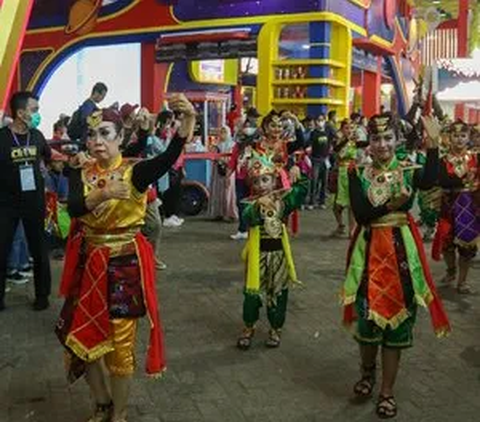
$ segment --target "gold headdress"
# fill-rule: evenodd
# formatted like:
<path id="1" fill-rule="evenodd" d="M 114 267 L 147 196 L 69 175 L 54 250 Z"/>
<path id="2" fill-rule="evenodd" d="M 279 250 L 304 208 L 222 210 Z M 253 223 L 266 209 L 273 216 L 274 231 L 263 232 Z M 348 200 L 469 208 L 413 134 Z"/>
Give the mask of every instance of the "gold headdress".
<path id="1" fill-rule="evenodd" d="M 396 126 L 392 114 L 383 114 L 381 115 L 376 115 L 371 118 L 368 124 L 368 130 L 369 134 L 373 134 L 375 135 L 383 133 L 389 130 L 395 130 Z"/>
<path id="2" fill-rule="evenodd" d="M 470 131 L 469 125 L 459 119 L 450 125 L 448 132 L 451 134 L 469 133 Z"/>

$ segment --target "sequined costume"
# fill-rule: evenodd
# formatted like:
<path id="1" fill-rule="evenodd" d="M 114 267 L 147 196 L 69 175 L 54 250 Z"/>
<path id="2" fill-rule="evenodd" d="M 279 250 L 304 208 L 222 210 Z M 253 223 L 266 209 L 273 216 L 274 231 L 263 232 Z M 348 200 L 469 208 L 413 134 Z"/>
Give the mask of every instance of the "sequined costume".
<path id="1" fill-rule="evenodd" d="M 460 154 L 447 153 L 441 162 L 439 181 L 443 191 L 439 224 L 434 244 L 433 254 L 434 259 L 439 260 L 445 251 L 454 251 L 457 247 L 461 257 L 468 260 L 473 259 L 477 252 L 480 239 L 480 205 L 476 199 L 480 186 L 480 156 L 472 152 L 466 151 Z"/>
<path id="2" fill-rule="evenodd" d="M 308 179 L 302 178 L 287 191 L 279 184 L 280 190 L 271 194 L 275 201 L 275 209 L 266 209 L 258 203 L 256 199 L 251 199 L 244 212 L 245 217 L 249 224 L 249 238 L 243 253 L 243 258 L 246 264 L 246 275 L 244 295 L 243 316 L 246 328 L 254 327 L 259 318 L 259 312 L 262 302 L 266 303 L 268 318 L 272 329 L 279 330 L 283 327 L 286 315 L 289 288 L 290 284 L 298 282 L 287 230 L 284 222 L 289 215 L 303 204 L 308 191 Z M 249 178 L 252 179 L 252 172 L 273 174 L 277 174 L 274 164 L 267 158 L 254 154 L 249 163 Z"/>
<path id="3" fill-rule="evenodd" d="M 182 151 L 184 140 L 177 136 L 164 154 L 150 160 L 138 161 L 126 159 L 120 156 L 109 169 L 100 168 L 97 164 L 91 164 L 80 170 L 71 170 L 68 209 L 75 221 L 68 242 L 60 293 L 66 300 L 57 325 L 57 335 L 67 351 L 69 378 L 72 382 L 83 374 L 87 363 L 94 362 L 103 357 L 111 374 L 117 376 L 131 375 L 135 368 L 134 349 L 138 318 L 148 314 L 150 326 L 150 340 L 146 363 L 146 372 L 153 376 L 161 374 L 166 366 L 163 337 L 156 298 L 154 256 L 152 247 L 141 233 L 146 210 L 147 192 L 149 185 L 160 178 L 174 163 Z M 104 202 L 91 212 L 86 207 L 86 196 L 95 188 L 103 189 L 109 180 L 120 180 L 130 185 L 131 191 L 129 199 L 118 200 L 114 199 Z M 145 140 L 149 133 L 141 131 L 140 138 Z"/>
<path id="4" fill-rule="evenodd" d="M 427 161 L 424 169 L 417 169 L 409 163 L 401 162 L 395 156 L 387 167 L 381 168 L 373 165 L 357 170 L 353 166 L 349 174 L 351 203 L 358 225 L 350 246 L 347 269 L 347 274 L 342 293 L 342 302 L 344 306 L 344 323 L 353 329 L 354 338 L 361 344 L 366 344 L 400 348 L 412 346 L 412 332 L 418 304 L 429 308 L 435 331 L 439 336 L 449 331 L 449 324 L 433 283 L 419 232 L 412 217 L 409 213 L 415 198 L 414 192 L 418 189 L 427 189 L 435 184 L 438 165 L 438 150 L 430 150 L 427 155 Z M 411 199 L 394 213 L 389 210 L 388 203 L 401 189 L 403 185 L 412 191 Z"/>

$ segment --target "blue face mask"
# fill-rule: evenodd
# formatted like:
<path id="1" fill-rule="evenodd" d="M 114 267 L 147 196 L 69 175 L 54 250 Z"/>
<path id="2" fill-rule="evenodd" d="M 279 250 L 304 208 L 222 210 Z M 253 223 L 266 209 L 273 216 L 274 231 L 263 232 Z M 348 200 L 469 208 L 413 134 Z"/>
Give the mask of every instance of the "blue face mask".
<path id="1" fill-rule="evenodd" d="M 38 128 L 41 122 L 41 116 L 39 112 L 36 112 L 32 114 L 30 122 L 30 127 L 35 129 Z"/>

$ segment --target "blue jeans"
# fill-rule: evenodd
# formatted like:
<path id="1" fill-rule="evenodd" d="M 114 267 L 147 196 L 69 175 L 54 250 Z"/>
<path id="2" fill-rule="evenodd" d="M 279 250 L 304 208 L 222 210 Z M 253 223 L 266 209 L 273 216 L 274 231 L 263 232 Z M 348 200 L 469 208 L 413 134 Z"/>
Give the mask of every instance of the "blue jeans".
<path id="1" fill-rule="evenodd" d="M 9 272 L 19 271 L 24 269 L 29 266 L 29 254 L 28 247 L 26 239 L 22 222 L 20 221 L 16 230 L 9 257 L 7 266 Z"/>
<path id="2" fill-rule="evenodd" d="M 247 232 L 248 228 L 247 223 L 243 217 L 243 212 L 245 208 L 245 204 L 241 201 L 248 196 L 249 190 L 245 179 L 235 179 L 236 194 L 236 198 L 239 217 L 239 226 L 238 231 L 243 233 Z"/>

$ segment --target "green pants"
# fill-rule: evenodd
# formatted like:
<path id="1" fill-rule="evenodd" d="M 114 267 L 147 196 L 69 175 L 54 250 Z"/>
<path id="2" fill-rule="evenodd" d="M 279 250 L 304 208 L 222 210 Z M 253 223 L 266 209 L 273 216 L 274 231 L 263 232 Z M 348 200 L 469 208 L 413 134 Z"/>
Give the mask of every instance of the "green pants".
<path id="1" fill-rule="evenodd" d="M 268 301 L 267 306 L 267 316 L 272 329 L 278 330 L 282 328 L 285 322 L 289 292 L 287 288 L 282 290 L 280 294 L 276 297 L 274 301 Z M 248 293 L 244 293 L 243 314 L 243 319 L 246 327 L 253 328 L 260 316 L 260 309 L 262 306 L 262 300 L 260 295 L 253 295 Z"/>
<path id="2" fill-rule="evenodd" d="M 360 345 L 383 346 L 383 347 L 399 349 L 410 348 L 413 344 L 413 329 L 416 318 L 416 307 L 413 307 L 409 318 L 402 322 L 399 326 L 394 329 L 389 328 L 383 329 L 381 328 L 372 321 L 361 318 L 356 322 L 356 328 L 354 333 L 354 337 Z"/>

